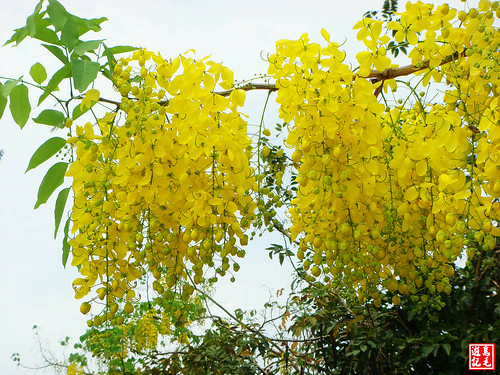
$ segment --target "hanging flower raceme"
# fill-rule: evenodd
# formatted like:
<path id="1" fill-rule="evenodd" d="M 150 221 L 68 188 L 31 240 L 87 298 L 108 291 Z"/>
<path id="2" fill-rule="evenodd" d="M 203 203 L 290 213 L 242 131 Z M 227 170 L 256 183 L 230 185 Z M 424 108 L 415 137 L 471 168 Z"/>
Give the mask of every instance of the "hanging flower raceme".
<path id="1" fill-rule="evenodd" d="M 325 47 L 310 42 L 305 34 L 297 41 L 278 41 L 276 54 L 270 56 L 269 74 L 276 78 L 281 118 L 290 123 L 290 133 L 286 142 L 294 151 L 292 158 L 297 171 L 298 190 L 290 211 L 292 239 L 301 241 L 297 255 L 313 277 L 323 276 L 335 288 L 346 290 L 362 300 L 372 299 L 379 304 L 381 292 L 395 293 L 394 303 L 401 301 L 397 295 L 411 293 L 415 300 L 427 301 L 429 293 L 450 292 L 449 278 L 454 272 L 453 263 L 471 241 L 479 243 L 481 251 L 492 251 L 500 231 L 493 224 L 500 219 L 498 201 L 500 187 L 498 93 L 498 32 L 492 25 L 492 9 L 482 0 L 479 12 L 464 17 L 442 5 L 433 13 L 434 6 L 420 3 L 408 5 L 400 20 L 389 23 L 388 27 L 397 30 L 396 40 L 416 45 L 410 53 L 416 66 L 424 67 L 422 83 L 439 82 L 444 75 L 448 84 L 444 96 L 445 105 L 428 103 L 418 95 L 388 112 L 375 95 L 377 85 L 365 78 L 380 66 L 390 66 L 371 57 L 388 40 L 380 31 L 378 21 L 367 21 L 359 24 L 361 39 L 368 38 L 370 60 L 359 55 L 362 70 L 356 74 L 343 62 L 345 54 L 322 32 L 328 43 Z M 470 24 L 484 25 L 482 38 L 471 32 Z M 440 30 L 437 19 L 443 19 Z M 426 39 L 418 39 L 425 32 Z"/>
<path id="2" fill-rule="evenodd" d="M 76 149 L 76 158 L 67 172 L 73 179 L 74 201 L 72 217 L 72 232 L 76 235 L 70 242 L 73 256 L 72 265 L 77 266 L 82 277 L 74 281 L 77 299 L 83 297 L 94 287 L 100 299 L 107 297 L 108 305 L 120 296 L 130 300 L 135 298 L 134 281 L 150 271 L 158 284 L 153 286 L 161 294 L 164 288 L 173 288 L 179 279 L 186 279 L 189 268 L 196 283 L 202 282 L 206 266 L 215 268 L 223 276 L 228 269 L 231 257 L 245 255 L 238 245 L 246 245 L 249 237 L 244 233 L 254 219 L 255 203 L 250 195 L 256 188 L 253 170 L 250 166 L 251 141 L 247 134 L 247 124 L 238 110 L 244 103 L 245 91 L 235 89 L 228 97 L 213 93 L 217 87 L 228 89 L 233 87 L 233 74 L 229 69 L 217 63 L 180 56 L 170 61 L 148 51 L 139 50 L 131 58 L 120 60 L 114 69 L 116 86 L 122 95 L 120 111 L 109 113 L 98 121 L 98 130 L 89 123 L 78 130 L 76 138 L 70 139 Z M 189 296 L 193 291 L 192 287 L 182 291 Z"/>

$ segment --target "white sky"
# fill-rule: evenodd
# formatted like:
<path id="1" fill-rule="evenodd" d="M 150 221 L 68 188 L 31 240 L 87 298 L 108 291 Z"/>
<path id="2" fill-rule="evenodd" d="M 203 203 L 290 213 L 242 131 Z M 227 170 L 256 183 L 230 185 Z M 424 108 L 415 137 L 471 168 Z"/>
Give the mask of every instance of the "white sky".
<path id="1" fill-rule="evenodd" d="M 344 45 L 352 58 L 361 46 L 351 28 L 366 10 L 380 9 L 383 0 L 340 1 L 336 0 L 310 0 L 307 4 L 303 1 L 289 0 L 270 1 L 200 0 L 175 1 L 147 0 L 136 1 L 126 0 L 61 0 L 69 12 L 85 18 L 108 17 L 100 33 L 86 35 L 88 39 L 107 39 L 107 45 L 135 45 L 161 52 L 164 57 L 173 57 L 193 47 L 200 57 L 211 54 L 213 60 L 222 62 L 234 71 L 236 79 L 247 79 L 266 71 L 266 64 L 260 57 L 261 53 L 273 52 L 275 41 L 281 39 L 296 39 L 306 31 L 314 41 L 321 42 L 320 28 L 328 30 L 332 39 Z M 41 327 L 41 336 L 48 341 L 48 347 L 59 353 L 58 340 L 68 336 L 76 339 L 84 332 L 86 319 L 79 311 L 80 302 L 74 299 L 71 284 L 78 273 L 68 265 L 68 269 L 62 269 L 60 239 L 53 240 L 53 213 L 54 197 L 37 210 L 33 210 L 38 186 L 46 170 L 42 167 L 24 174 L 32 153 L 50 136 L 49 127 L 29 122 L 22 131 L 15 125 L 7 109 L 0 123 L 0 148 L 6 152 L 0 163 L 0 296 L 0 374 L 40 373 L 16 368 L 10 358 L 12 352 L 19 352 L 25 363 L 33 365 L 41 364 L 31 328 L 35 323 Z M 269 297 L 269 292 L 288 286 L 287 270 L 281 270 L 277 262 L 270 262 L 265 249 L 267 241 L 250 246 L 235 285 L 223 281 L 217 295 L 222 303 L 233 309 L 238 307 L 259 308 Z M 0 47 L 0 76 L 17 77 L 28 74 L 31 65 L 39 60 L 52 73 L 59 67 L 50 64 L 56 60 L 36 42 L 27 39 L 18 48 Z M 26 18 L 33 11 L 36 1 L 20 0 L 15 1 L 0 0 L 0 12 L 3 16 L 0 25 L 0 44 L 9 39 L 13 29 L 24 26 Z M 265 98 L 264 93 L 247 93 L 249 122 L 258 123 Z M 278 121 L 276 107 L 269 107 L 265 121 L 271 130 Z M 457 0 L 450 0 L 451 4 L 459 8 L 464 6 Z M 32 118 L 42 110 L 35 109 Z"/>

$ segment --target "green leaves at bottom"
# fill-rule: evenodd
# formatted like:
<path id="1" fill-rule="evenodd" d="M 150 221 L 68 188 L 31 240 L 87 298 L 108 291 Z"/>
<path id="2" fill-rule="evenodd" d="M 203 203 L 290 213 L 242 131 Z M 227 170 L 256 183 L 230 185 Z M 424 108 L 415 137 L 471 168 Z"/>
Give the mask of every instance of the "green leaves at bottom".
<path id="1" fill-rule="evenodd" d="M 422 350 L 423 357 L 426 357 L 430 355 L 431 352 L 432 354 L 433 349 L 434 349 L 432 345 L 427 345 L 423 347 Z"/>
<path id="2" fill-rule="evenodd" d="M 443 344 L 442 345 L 442 346 L 445 351 L 447 355 L 450 355 L 451 351 L 451 345 L 449 343 L 445 343 Z"/>
<path id="3" fill-rule="evenodd" d="M 57 187 L 61 185 L 64 181 L 64 176 L 68 167 L 68 163 L 64 162 L 60 162 L 53 165 L 48 171 L 44 177 L 40 185 L 38 192 L 38 198 L 34 208 L 38 208 L 42 204 L 46 203 L 49 197 L 50 197 Z"/>

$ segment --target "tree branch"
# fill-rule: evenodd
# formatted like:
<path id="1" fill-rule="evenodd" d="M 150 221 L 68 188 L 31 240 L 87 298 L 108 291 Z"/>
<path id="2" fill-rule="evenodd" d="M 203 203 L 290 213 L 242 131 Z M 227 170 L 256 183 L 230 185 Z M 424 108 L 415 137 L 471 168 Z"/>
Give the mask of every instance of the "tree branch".
<path id="1" fill-rule="evenodd" d="M 391 79 L 412 74 L 423 70 L 430 69 L 430 60 L 424 60 L 419 66 L 411 64 L 395 68 L 388 68 L 382 71 L 375 70 L 371 70 L 370 74 L 366 77 L 360 77 L 362 78 L 371 79 L 372 84 Z M 238 89 L 246 91 L 259 90 L 266 90 L 270 92 L 279 91 L 275 83 L 247 83 L 247 84 L 227 90 L 212 92 L 215 94 L 223 96 L 229 96 L 233 90 Z M 465 50 L 459 53 L 457 52 L 445 58 L 438 66 L 441 66 L 465 56 Z M 99 98 L 99 101 L 102 102 L 115 105 L 119 107 L 121 103 L 117 101 L 111 100 L 104 98 Z M 383 88 L 383 84 L 375 89 L 374 95 L 378 96 L 381 92 Z M 161 101 L 159 105 L 168 105 L 168 101 Z M 353 79 L 359 76 L 357 75 L 353 75 Z"/>
<path id="2" fill-rule="evenodd" d="M 412 74 L 422 70 L 430 69 L 430 60 L 424 60 L 421 65 L 417 66 L 412 64 L 395 68 L 388 68 L 381 72 L 376 70 L 372 70 L 368 76 L 362 78 L 371 78 L 372 84 L 382 81 Z M 465 50 L 460 53 L 456 52 L 449 56 L 444 59 L 438 66 L 441 66 L 450 62 L 458 59 L 465 56 Z M 377 87 L 374 93 L 375 96 L 378 96 L 381 92 L 383 88 L 383 83 L 381 86 Z"/>
<path id="3" fill-rule="evenodd" d="M 257 90 L 267 90 L 271 92 L 277 91 L 278 89 L 275 84 L 271 83 L 246 83 L 248 84 L 228 90 L 213 93 L 223 96 L 227 96 L 231 94 L 231 93 L 234 89 L 238 89 L 246 91 Z"/>

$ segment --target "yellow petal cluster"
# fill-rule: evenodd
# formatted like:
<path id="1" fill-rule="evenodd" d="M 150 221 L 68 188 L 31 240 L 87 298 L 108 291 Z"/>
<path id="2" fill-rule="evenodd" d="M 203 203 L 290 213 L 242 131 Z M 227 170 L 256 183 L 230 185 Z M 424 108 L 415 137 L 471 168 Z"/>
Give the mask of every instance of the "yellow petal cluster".
<path id="1" fill-rule="evenodd" d="M 81 375 L 85 374 L 84 370 L 83 370 L 82 366 L 74 362 L 67 367 L 67 372 L 66 370 L 67 375 Z"/>
<path id="2" fill-rule="evenodd" d="M 216 88 L 230 89 L 233 85 L 233 73 L 226 67 L 206 59 L 197 60 L 184 54 L 170 61 L 145 50 L 139 50 L 129 59 L 121 59 L 114 69 L 116 88 L 122 95 L 120 110 L 108 113 L 93 126 L 89 123 L 77 128 L 77 135 L 71 140 L 77 156 L 66 174 L 73 178 L 74 204 L 72 214 L 72 265 L 77 267 L 82 277 L 74 281 L 75 296 L 82 299 L 93 287 L 99 299 L 109 302 L 122 297 L 128 300 L 137 299 L 134 282 L 147 272 L 164 285 L 172 288 L 179 279 L 186 279 L 188 269 L 192 269 L 195 282 L 202 282 L 207 266 L 217 268 L 222 263 L 228 263 L 230 257 L 238 254 L 238 242 L 245 244 L 249 237 L 244 233 L 254 219 L 255 203 L 251 195 L 256 189 L 254 174 L 249 162 L 251 155 L 251 141 L 247 134 L 247 124 L 238 109 L 244 104 L 245 91 L 235 89 L 228 97 L 213 93 Z"/>
<path id="3" fill-rule="evenodd" d="M 286 144 L 292 149 L 298 189 L 290 210 L 292 240 L 301 241 L 297 256 L 313 277 L 324 275 L 334 288 L 348 290 L 362 300 L 371 299 L 380 304 L 380 293 L 413 294 L 427 298 L 427 293 L 450 292 L 449 277 L 453 275 L 453 263 L 473 240 L 483 252 L 492 251 L 500 231 L 495 225 L 500 218 L 500 114 L 498 108 L 500 73 L 499 56 L 500 32 L 493 26 L 495 5 L 481 0 L 479 11 L 471 11 L 464 17 L 448 7 L 410 2 L 398 21 L 390 22 L 388 28 L 396 31 L 395 37 L 397 42 L 405 41 L 414 46 L 410 53 L 415 67 L 423 67 L 423 85 L 440 82 L 443 75 L 447 83 L 442 90 L 443 104 L 432 103 L 414 92 L 400 105 L 388 110 L 376 94 L 378 85 L 365 78 L 374 69 L 382 70 L 390 66 L 382 49 L 387 40 L 383 35 L 379 21 L 366 19 L 355 26 L 369 51 L 357 56 L 361 69 L 355 72 L 344 62 L 345 54 L 336 43 L 330 42 L 325 46 L 310 42 L 306 33 L 298 40 L 281 40 L 276 43 L 276 53 L 269 57 L 269 73 L 276 79 L 281 118 L 290 124 Z"/>
<path id="4" fill-rule="evenodd" d="M 135 343 L 137 347 L 136 349 L 139 350 L 156 349 L 158 342 L 158 338 L 159 330 L 156 320 L 155 321 L 156 315 L 154 311 L 151 311 L 144 314 L 139 320 L 135 328 L 134 335 Z"/>

